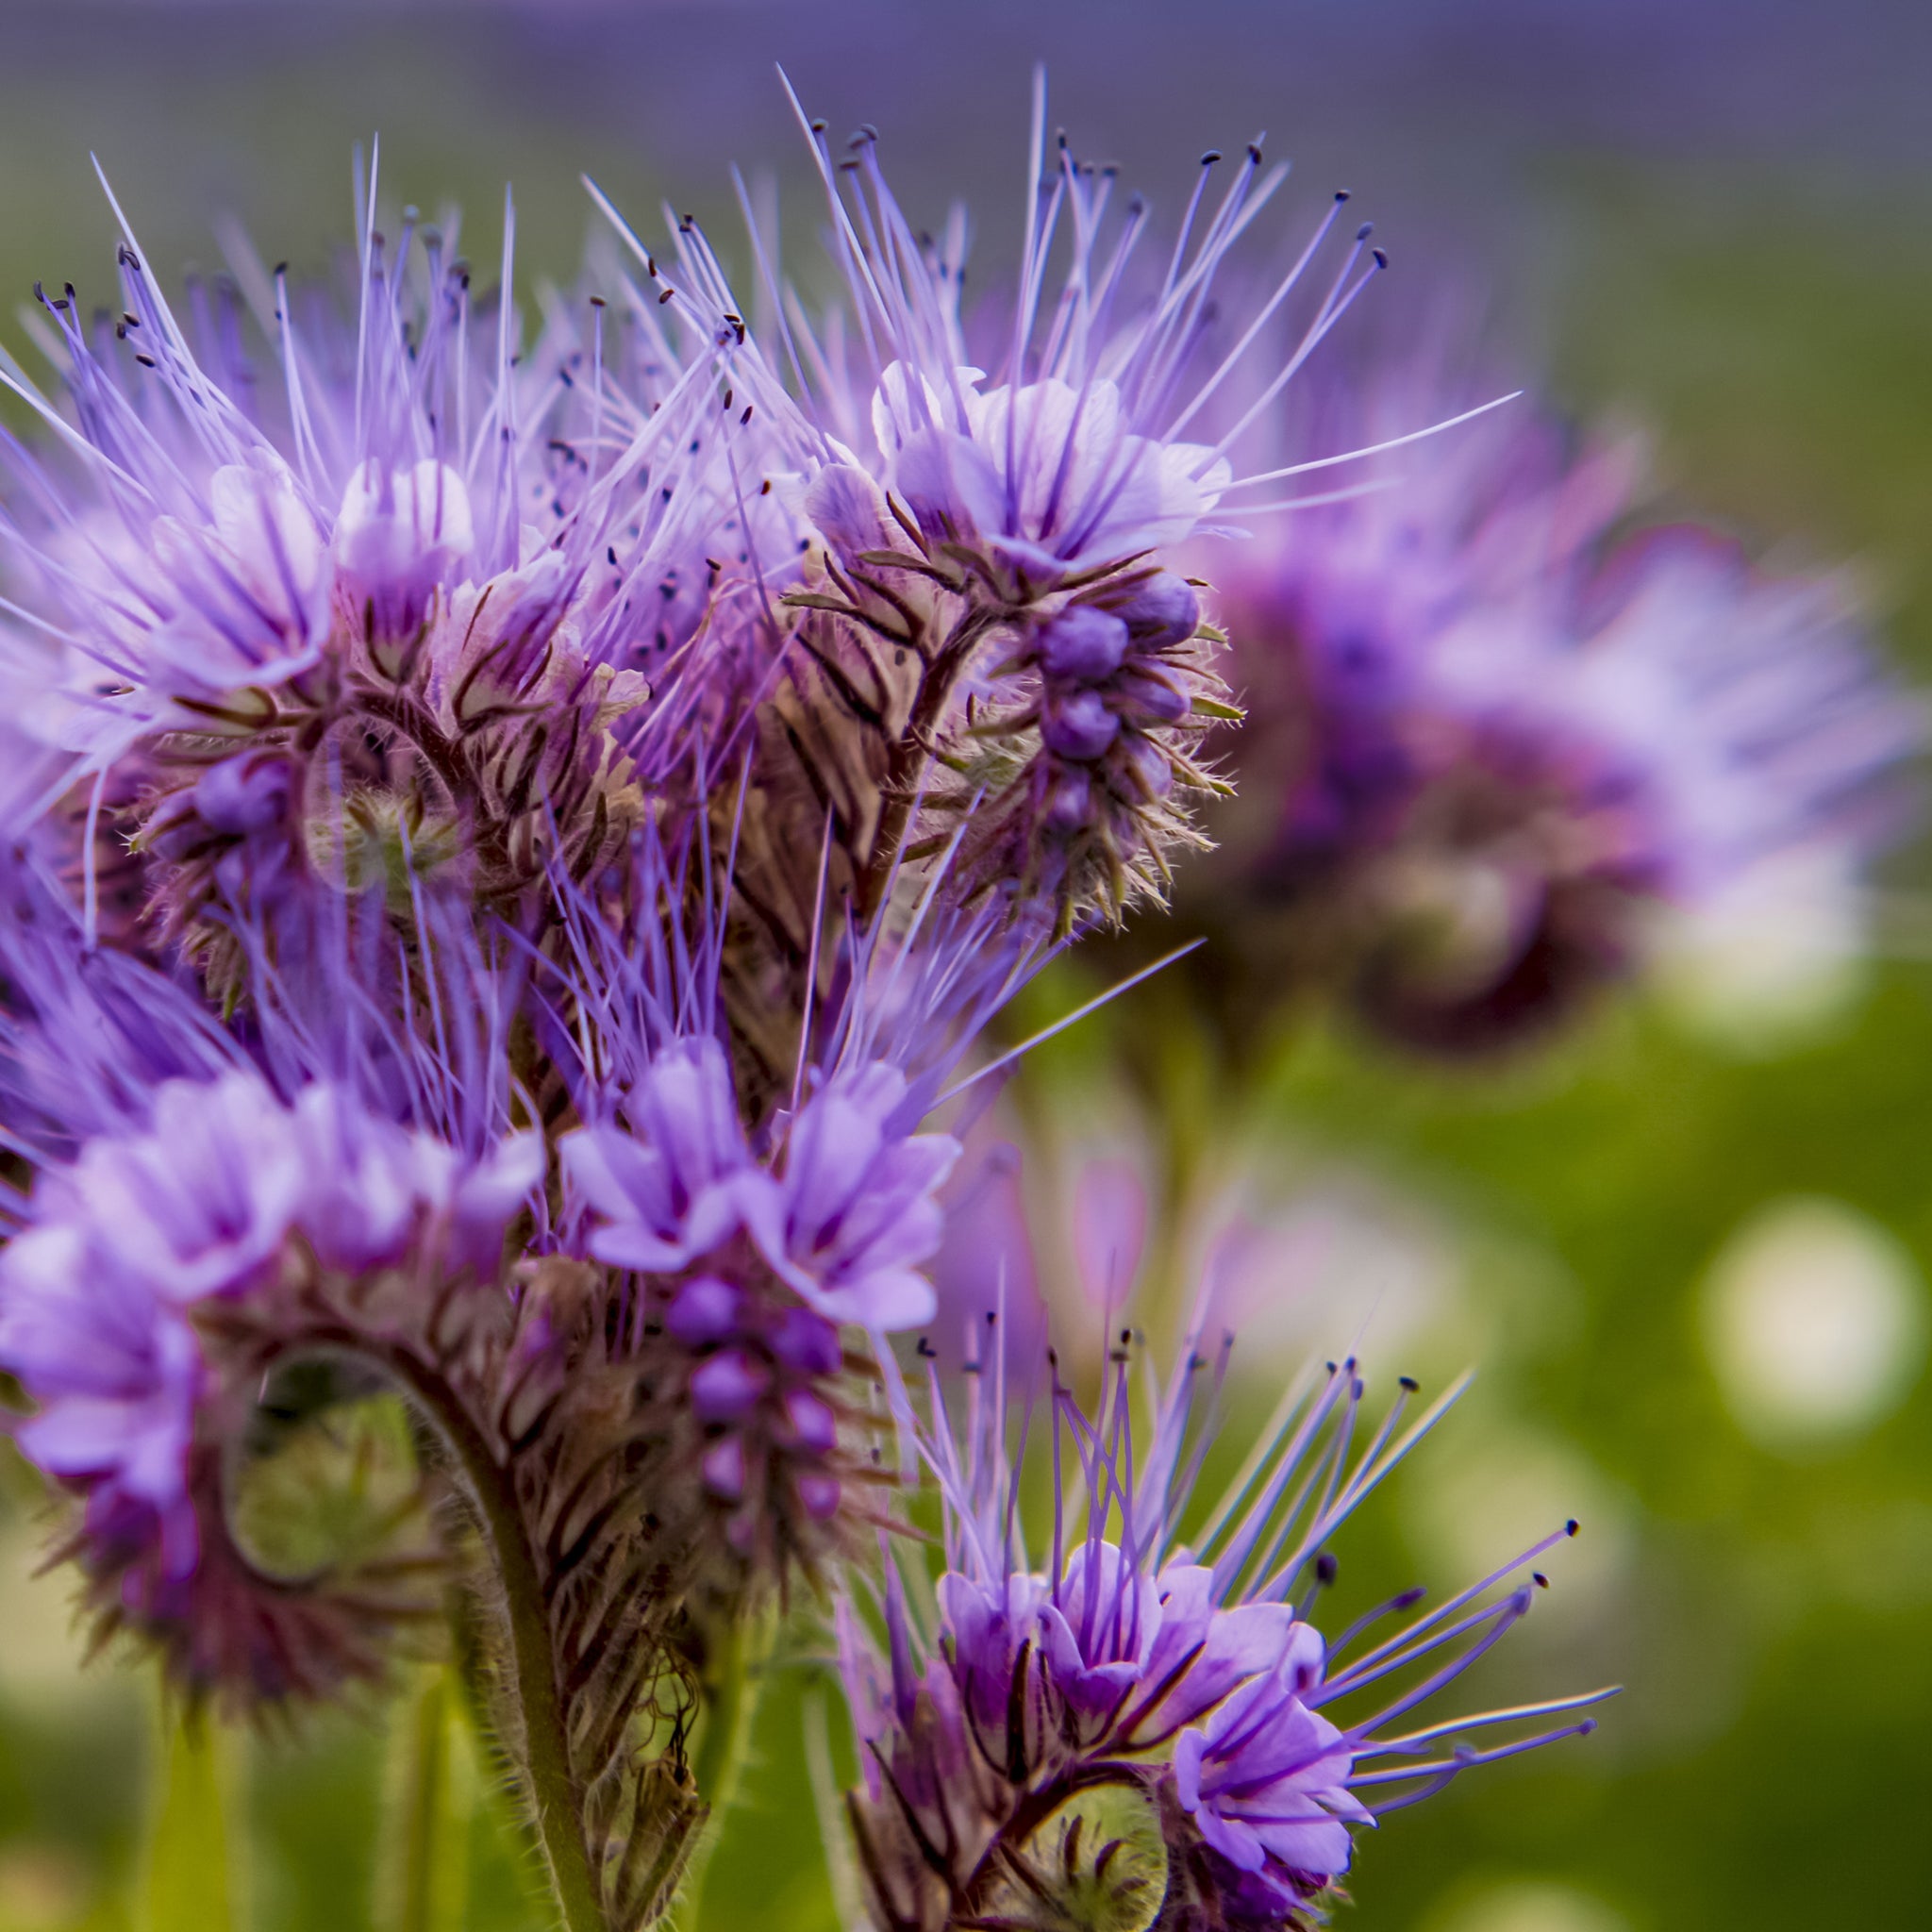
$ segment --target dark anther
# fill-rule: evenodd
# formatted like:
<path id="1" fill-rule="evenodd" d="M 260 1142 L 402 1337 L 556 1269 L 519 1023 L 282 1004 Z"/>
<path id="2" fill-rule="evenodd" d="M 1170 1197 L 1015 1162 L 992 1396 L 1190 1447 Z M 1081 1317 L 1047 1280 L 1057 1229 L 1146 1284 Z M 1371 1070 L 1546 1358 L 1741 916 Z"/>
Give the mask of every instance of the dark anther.
<path id="1" fill-rule="evenodd" d="M 1218 162 L 1223 157 L 1222 151 L 1210 149 L 1204 153 L 1201 158 L 1201 165 L 1205 167 L 1210 166 Z"/>
<path id="2" fill-rule="evenodd" d="M 922 1359 L 937 1359 L 937 1353 L 927 1337 L 920 1336 L 916 1345 L 916 1352 Z"/>
<path id="3" fill-rule="evenodd" d="M 1324 1588 L 1332 1586 L 1339 1572 L 1339 1561 L 1332 1552 L 1324 1551 L 1318 1555 L 1315 1566 L 1316 1581 Z"/>
<path id="4" fill-rule="evenodd" d="M 1549 1588 L 1549 1578 L 1541 1572 L 1532 1572 L 1532 1581 L 1537 1587 L 1545 1590 Z"/>
<path id="5" fill-rule="evenodd" d="M 1389 264 L 1389 257 L 1387 251 L 1379 247 L 1371 251 L 1377 269 L 1386 269 Z"/>
<path id="6" fill-rule="evenodd" d="M 741 425 L 749 424 L 754 412 L 755 405 L 748 404 L 741 414 L 740 421 Z"/>
<path id="7" fill-rule="evenodd" d="M 600 295 L 592 294 L 590 298 L 590 306 L 600 310 L 607 307 L 606 299 Z"/>
<path id="8" fill-rule="evenodd" d="M 660 292 L 658 299 L 660 306 L 672 300 L 675 292 L 674 289 L 667 287 Z"/>
<path id="9" fill-rule="evenodd" d="M 1413 1377 L 1405 1374 L 1399 1377 L 1399 1386 L 1405 1391 L 1410 1393 L 1418 1392 L 1420 1386 L 1419 1382 Z"/>
<path id="10" fill-rule="evenodd" d="M 1573 1538 L 1578 1533 L 1579 1525 L 1575 1519 L 1570 1519 L 1566 1524 L 1565 1527 L 1566 1535 Z"/>

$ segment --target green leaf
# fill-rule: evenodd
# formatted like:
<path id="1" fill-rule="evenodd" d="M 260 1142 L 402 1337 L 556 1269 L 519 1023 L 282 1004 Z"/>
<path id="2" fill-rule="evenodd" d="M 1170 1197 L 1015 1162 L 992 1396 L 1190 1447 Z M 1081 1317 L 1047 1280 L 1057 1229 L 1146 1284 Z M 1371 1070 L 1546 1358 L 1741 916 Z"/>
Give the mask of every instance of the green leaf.
<path id="1" fill-rule="evenodd" d="M 467 1900 L 471 1824 L 476 1801 L 477 1782 L 467 1723 L 446 1669 L 425 1669 L 412 1694 L 400 1698 L 393 1708 L 375 1914 L 375 1932 L 462 1932 Z"/>
<path id="2" fill-rule="evenodd" d="M 162 1783 L 148 1844 L 135 1917 L 141 1932 L 232 1932 L 237 1924 L 235 1877 L 225 1816 L 232 1779 L 231 1742 L 198 1711 L 168 1710 L 163 1715 Z"/>

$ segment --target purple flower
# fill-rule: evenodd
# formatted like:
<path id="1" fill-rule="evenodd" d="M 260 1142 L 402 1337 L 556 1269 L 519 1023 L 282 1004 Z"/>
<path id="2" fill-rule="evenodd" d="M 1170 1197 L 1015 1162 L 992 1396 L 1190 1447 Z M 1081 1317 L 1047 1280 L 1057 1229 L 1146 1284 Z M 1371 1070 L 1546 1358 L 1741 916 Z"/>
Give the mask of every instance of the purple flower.
<path id="1" fill-rule="evenodd" d="M 72 1169 L 51 1179 L 40 1210 L 42 1221 L 85 1230 L 96 1263 L 144 1284 L 158 1301 L 179 1307 L 207 1295 L 242 1291 L 276 1258 L 310 1179 L 289 1111 L 260 1080 L 239 1072 L 213 1082 L 172 1081 L 155 1094 L 151 1124 L 134 1136 L 91 1141 Z"/>
<path id="2" fill-rule="evenodd" d="M 162 518 L 150 534 L 152 564 L 175 599 L 172 617 L 154 631 L 151 645 L 157 688 L 177 697 L 213 698 L 242 687 L 282 682 L 312 665 L 328 628 L 329 572 L 316 525 L 289 469 L 269 452 L 256 450 L 213 471 L 208 478 L 208 523 L 200 527 L 183 519 Z"/>
<path id="3" fill-rule="evenodd" d="M 188 1323 L 141 1275 L 122 1273 L 92 1247 L 86 1228 L 52 1221 L 16 1237 L 0 1256 L 0 1360 L 37 1402 L 37 1414 L 18 1427 L 16 1439 L 27 1457 L 51 1474 L 90 1487 L 103 1510 L 131 1505 L 156 1529 L 167 1574 L 184 1576 L 195 1561 L 199 1542 L 186 1488 L 187 1458 L 204 1372 L 199 1349 Z"/>
<path id="4" fill-rule="evenodd" d="M 390 644 L 408 638 L 424 624 L 436 588 L 458 581 L 454 574 L 475 545 L 469 493 L 460 475 L 446 464 L 426 457 L 409 467 L 391 469 L 373 457 L 354 470 L 336 518 L 333 541 L 338 572 L 339 596 L 367 627 L 370 639 Z"/>
<path id="5" fill-rule="evenodd" d="M 841 1613 L 841 1651 L 859 1727 L 879 1767 L 854 1812 L 882 1923 L 920 1923 L 925 1888 L 937 1885 L 956 1911 L 989 1910 L 991 1875 L 1020 1860 L 1050 1886 L 1056 1870 L 1029 1834 L 1071 1794 L 1111 1784 L 1143 1803 L 1168 1840 L 1171 1907 L 1188 1925 L 1297 1912 L 1348 1869 L 1352 1827 L 1374 1823 L 1379 1794 L 1419 1796 L 1468 1766 L 1591 1728 L 1589 1721 L 1523 1735 L 1525 1724 L 1592 1702 L 1604 1692 L 1405 1730 L 1401 1719 L 1456 1679 L 1527 1610 L 1530 1591 L 1512 1584 L 1572 1524 L 1472 1590 L 1363 1649 L 1369 1620 L 1333 1658 L 1310 1619 L 1320 1589 L 1335 1573 L 1328 1537 L 1435 1424 L 1443 1403 L 1403 1430 L 1403 1396 L 1362 1450 L 1352 1450 L 1363 1388 L 1351 1363 L 1304 1380 L 1300 1400 L 1251 1458 L 1243 1484 L 1214 1511 L 1199 1549 L 1182 1549 L 1175 1535 L 1205 1445 L 1194 1411 L 1200 1359 L 1158 1400 L 1151 1437 L 1136 1443 L 1124 1353 L 1099 1411 L 1088 1416 L 1056 1380 L 1050 1394 L 1056 1471 L 1070 1448 L 1093 1524 L 1060 1561 L 1067 1508 L 1057 1482 L 1051 1570 L 1029 1568 L 1021 1506 L 1023 1475 L 1008 1455 L 1012 1391 L 994 1324 L 985 1332 L 963 1417 L 957 1423 L 935 1374 L 932 1426 L 921 1442 L 943 1501 L 944 1572 L 936 1584 L 937 1624 L 916 1619 L 895 1582 L 883 1597 L 883 1658 L 855 1611 Z M 1517 1733 L 1500 1745 L 1427 1748 L 1497 1724 Z M 1377 1615 L 1414 1608 L 1413 1591 Z M 937 1871 L 931 1847 L 958 1860 Z"/>
<path id="6" fill-rule="evenodd" d="M 739 1228 L 762 1179 L 754 1172 L 727 1064 L 718 1041 L 708 1038 L 675 1043 L 663 1051 L 622 1100 L 623 1127 L 614 1124 L 580 1128 L 561 1142 L 564 1169 L 600 1222 L 589 1238 L 590 1253 L 615 1265 L 655 1273 L 675 1272 L 718 1246 Z"/>
<path id="7" fill-rule="evenodd" d="M 895 1124 L 908 1108 L 908 1083 L 896 1067 L 875 1063 L 832 1074 L 801 1109 L 786 1134 L 774 1222 L 760 1214 L 760 1241 L 774 1267 L 811 1307 L 832 1321 L 852 1322 L 879 1334 L 903 1330 L 930 1319 L 935 1304 L 931 1285 L 920 1268 L 938 1249 L 943 1219 L 935 1195 L 958 1155 L 958 1143 L 945 1134 L 907 1134 Z"/>
<path id="8" fill-rule="evenodd" d="M 1038 1615 L 1042 1662 L 1058 1689 L 1076 1713 L 1089 1718 L 1114 1714 L 1144 1681 L 1163 1622 L 1159 1581 L 1130 1564 L 1116 1544 L 1097 1541 L 1078 1546 Z M 1185 1656 L 1174 1667 L 1185 1670 Z"/>
<path id="9" fill-rule="evenodd" d="M 1251 1678 L 1212 1711 L 1204 1727 L 1184 1730 L 1174 1746 L 1174 1776 L 1179 1806 L 1194 1822 L 1207 1844 L 1241 1873 L 1293 1874 L 1280 1889 L 1285 1907 L 1300 1902 L 1307 1880 L 1329 1881 L 1347 1870 L 1353 1851 L 1347 1824 L 1374 1824 L 1374 1815 L 1347 1787 L 1353 1769 L 1350 1742 L 1335 1725 L 1307 1707 L 1296 1692 L 1297 1667 L 1291 1655 L 1269 1674 Z M 1319 1650 L 1319 1639 L 1301 1625 L 1305 1648 Z"/>
<path id="10" fill-rule="evenodd" d="M 1232 472 L 1226 459 L 1207 444 L 1168 441 L 1134 431 L 1117 382 L 1091 375 L 1076 385 L 1054 375 L 1021 386 L 986 386 L 982 371 L 963 366 L 949 372 L 942 391 L 928 378 L 916 390 L 911 367 L 897 361 L 882 370 L 873 406 L 874 430 L 887 487 L 897 491 L 925 528 L 985 543 L 991 554 L 1048 584 L 1186 539 L 1205 522 Z"/>

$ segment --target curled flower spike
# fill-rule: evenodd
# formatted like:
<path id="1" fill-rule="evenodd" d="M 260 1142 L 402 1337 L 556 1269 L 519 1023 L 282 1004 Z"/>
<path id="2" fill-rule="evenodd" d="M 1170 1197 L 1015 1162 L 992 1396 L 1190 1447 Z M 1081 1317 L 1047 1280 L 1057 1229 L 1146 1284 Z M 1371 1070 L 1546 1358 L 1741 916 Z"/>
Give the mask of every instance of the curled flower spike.
<path id="1" fill-rule="evenodd" d="M 798 950 L 805 934 L 794 889 L 816 857 L 796 810 L 763 809 L 763 800 L 813 798 L 835 812 L 833 887 L 870 915 L 905 864 L 949 852 L 949 893 L 1026 911 L 1045 901 L 1061 933 L 1165 894 L 1171 856 L 1196 842 L 1193 809 L 1225 787 L 1197 753 L 1207 724 L 1236 716 L 1214 665 L 1221 634 L 1204 620 L 1196 591 L 1163 569 L 1162 552 L 1211 525 L 1250 418 L 1216 442 L 1191 435 L 1237 369 L 1247 370 L 1269 319 L 1298 303 L 1306 310 L 1293 352 L 1254 379 L 1272 398 L 1337 325 L 1380 264 L 1360 237 L 1321 291 L 1314 284 L 1340 203 L 1230 348 L 1215 338 L 1224 267 L 1283 181 L 1252 148 L 1212 204 L 1205 167 L 1165 270 L 1149 259 L 1152 216 L 1065 146 L 1046 155 L 1043 91 L 1036 94 L 1025 230 L 1008 314 L 981 332 L 961 319 L 964 218 L 922 238 L 887 185 L 871 135 L 836 162 L 821 124 L 804 122 L 825 189 L 845 303 L 816 325 L 792 292 L 777 289 L 792 380 L 803 552 L 776 611 L 789 645 L 773 670 L 741 860 L 775 954 Z M 676 276 L 624 230 L 676 313 L 691 305 L 741 312 L 703 237 L 685 225 Z M 1126 637 L 1074 650 L 1074 632 L 1119 624 Z"/>
<path id="2" fill-rule="evenodd" d="M 1410 1591 L 1331 1644 L 1310 1621 L 1318 1592 L 1336 1574 L 1329 1538 L 1438 1422 L 1456 1391 L 1404 1426 L 1407 1391 L 1371 1427 L 1355 1363 L 1332 1364 L 1294 1384 L 1235 1485 L 1183 1541 L 1200 1512 L 1191 1494 L 1212 1428 L 1197 1411 L 1206 1360 L 1195 1355 L 1165 1391 L 1148 1377 L 1138 1428 L 1125 1334 L 1098 1410 L 1085 1412 L 1054 1374 L 1048 1393 L 1055 1505 L 1047 1547 L 1029 1557 L 1020 1496 L 1032 1407 L 1020 1422 L 1020 1457 L 1008 1452 L 1017 1401 L 996 1321 L 988 1318 L 961 1410 L 934 1374 L 931 1422 L 921 1445 L 942 1496 L 944 1566 L 925 1619 L 891 1571 L 875 1621 L 848 1600 L 840 1608 L 840 1646 L 866 1774 L 848 1808 L 870 1913 L 882 1927 L 951 1928 L 1040 1909 L 1069 1924 L 1308 1924 L 1352 1862 L 1352 1832 L 1473 1766 L 1592 1728 L 1567 1716 L 1609 1692 L 1413 1725 L 1409 1714 L 1453 1683 L 1529 1608 L 1531 1566 L 1574 1523 L 1462 1593 L 1371 1643 L 1379 1619 L 1413 1612 L 1423 1593 Z"/>
<path id="3" fill-rule="evenodd" d="M 76 924 L 44 881 L 16 871 L 0 948 L 11 1008 L 0 1034 L 15 1154 L 33 1161 L 34 1179 L 0 1260 L 0 1358 L 37 1407 L 17 1432 L 24 1453 L 84 1501 L 67 1547 L 88 1575 L 90 1602 L 106 1627 L 128 1627 L 157 1642 L 190 1692 L 271 1701 L 321 1694 L 378 1674 L 398 1634 L 438 1614 L 439 1558 L 423 1496 L 368 1559 L 296 1581 L 269 1574 L 235 1538 L 230 1485 L 265 1387 L 294 1364 L 352 1355 L 381 1366 L 406 1357 L 428 1374 L 504 1276 L 506 1238 L 541 1175 L 536 1137 L 511 1131 L 487 1081 L 470 1086 L 454 1058 L 428 1064 L 403 1043 L 356 1037 L 353 993 L 326 1048 L 302 1014 L 261 1007 L 275 1039 L 255 1048 L 219 1033 L 178 988 L 113 953 L 87 955 Z"/>
<path id="4" fill-rule="evenodd" d="M 605 905 L 559 886 L 575 951 L 551 980 L 558 1064 L 571 1074 L 578 1124 L 557 1142 L 567 1188 L 561 1235 L 567 1248 L 603 1269 L 627 1316 L 628 1348 L 658 1427 L 683 1445 L 675 1460 L 701 1473 L 698 1502 L 715 1524 L 693 1546 L 706 1554 L 696 1596 L 727 1615 L 771 1581 L 826 1580 L 834 1558 L 862 1551 L 892 1475 L 882 1452 L 906 1407 L 885 1338 L 930 1320 L 935 1295 L 924 1271 L 942 1233 L 937 1193 L 958 1152 L 951 1136 L 919 1129 L 965 1043 L 1042 956 L 991 920 L 950 914 L 819 934 L 818 974 L 827 992 L 807 1014 L 784 1085 L 752 1042 L 728 1038 L 729 913 L 684 916 L 704 855 L 673 855 L 647 833 Z"/>

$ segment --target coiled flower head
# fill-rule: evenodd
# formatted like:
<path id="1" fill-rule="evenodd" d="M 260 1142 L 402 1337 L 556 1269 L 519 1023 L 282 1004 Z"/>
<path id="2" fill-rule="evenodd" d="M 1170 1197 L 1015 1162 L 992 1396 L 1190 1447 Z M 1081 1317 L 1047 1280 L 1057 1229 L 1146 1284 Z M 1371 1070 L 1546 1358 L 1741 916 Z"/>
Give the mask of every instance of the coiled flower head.
<path id="1" fill-rule="evenodd" d="M 875 1624 L 848 1602 L 840 1614 L 841 1653 L 866 1773 L 848 1807 L 871 1914 L 884 1927 L 954 1927 L 1013 1912 L 1085 1926 L 1307 1924 L 1351 1863 L 1353 1831 L 1476 1764 L 1592 1728 L 1566 1715 L 1607 1692 L 1418 1725 L 1409 1714 L 1457 1678 L 1529 1608 L 1536 1559 L 1576 1529 L 1571 1523 L 1491 1576 L 1377 1641 L 1369 1635 L 1382 1617 L 1414 1611 L 1423 1593 L 1410 1591 L 1331 1644 L 1310 1620 L 1320 1589 L 1335 1575 L 1329 1537 L 1441 1416 L 1446 1399 L 1404 1428 L 1405 1391 L 1362 1442 L 1364 1387 L 1354 1363 L 1332 1364 L 1292 1386 L 1242 1477 L 1187 1541 L 1193 1481 L 1207 1445 L 1196 1391 L 1209 1364 L 1195 1355 L 1165 1392 L 1153 1390 L 1138 1443 L 1124 1333 L 1098 1410 L 1085 1412 L 1053 1373 L 1049 1419 L 1024 1418 L 1051 1441 L 1055 1498 L 1049 1544 L 1030 1557 L 1023 1525 L 1021 1473 L 1008 1450 L 1017 1407 L 995 1321 L 987 1323 L 960 1411 L 933 1376 L 931 1430 L 922 1439 L 944 1507 L 944 1564 L 926 1620 L 890 1573 Z M 1502 1725 L 1507 1742 L 1472 1741 Z"/>

